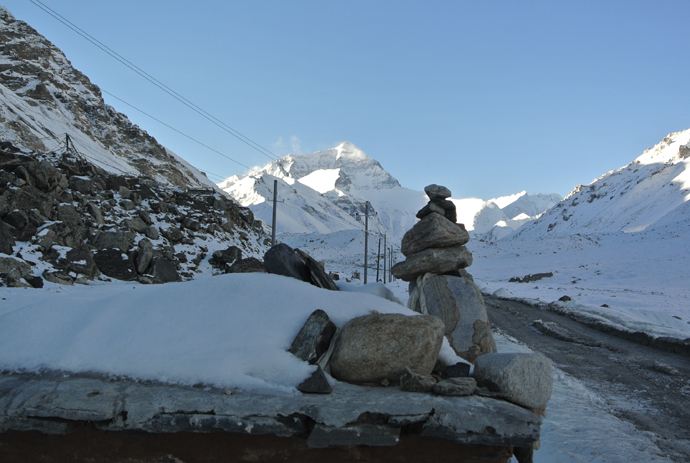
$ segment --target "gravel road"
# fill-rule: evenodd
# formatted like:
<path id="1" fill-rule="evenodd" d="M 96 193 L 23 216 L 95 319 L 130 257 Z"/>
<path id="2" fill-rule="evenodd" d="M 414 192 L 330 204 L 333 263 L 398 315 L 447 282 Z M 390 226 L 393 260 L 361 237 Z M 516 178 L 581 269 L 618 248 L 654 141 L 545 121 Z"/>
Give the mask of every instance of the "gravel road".
<path id="1" fill-rule="evenodd" d="M 492 325 L 502 332 L 515 338 L 533 350 L 543 353 L 560 369 L 583 382 L 607 401 L 613 414 L 631 423 L 639 430 L 654 433 L 658 447 L 673 461 L 686 463 L 690 461 L 690 357 L 660 350 L 593 329 L 567 317 L 548 310 L 514 301 L 484 297 Z"/>

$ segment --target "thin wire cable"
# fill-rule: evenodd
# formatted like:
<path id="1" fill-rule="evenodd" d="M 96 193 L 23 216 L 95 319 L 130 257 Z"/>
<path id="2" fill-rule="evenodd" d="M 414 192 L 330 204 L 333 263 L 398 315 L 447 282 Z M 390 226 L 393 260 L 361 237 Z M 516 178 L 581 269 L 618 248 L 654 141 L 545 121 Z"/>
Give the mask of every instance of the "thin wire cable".
<path id="1" fill-rule="evenodd" d="M 140 109 L 122 99 L 107 91 L 101 88 L 102 92 L 107 94 L 130 107 L 163 125 L 185 137 L 204 147 L 217 154 L 241 166 L 251 170 L 252 168 L 236 160 L 213 148 L 194 138 L 175 128 Z"/>
<path id="2" fill-rule="evenodd" d="M 272 160 L 279 159 L 276 155 L 270 151 L 220 120 L 170 88 L 107 46 L 90 35 L 61 15 L 50 8 L 39 0 L 29 0 L 34 4 L 48 14 L 103 51 L 154 85 L 212 123 L 268 158 Z"/>

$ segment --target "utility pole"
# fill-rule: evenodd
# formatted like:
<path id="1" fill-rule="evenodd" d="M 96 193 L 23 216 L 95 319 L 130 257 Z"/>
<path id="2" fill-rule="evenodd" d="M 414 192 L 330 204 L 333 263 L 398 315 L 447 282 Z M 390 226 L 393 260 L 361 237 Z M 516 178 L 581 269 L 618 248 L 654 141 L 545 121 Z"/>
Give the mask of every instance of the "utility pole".
<path id="1" fill-rule="evenodd" d="M 364 264 L 364 283 L 366 286 L 367 282 L 368 258 L 368 227 L 369 207 L 369 203 L 367 200 L 365 203 L 365 241 Z"/>
<path id="2" fill-rule="evenodd" d="M 376 282 L 379 282 L 379 276 L 380 260 L 381 254 L 380 256 L 381 246 L 381 239 L 379 235 L 378 249 L 377 254 L 377 271 Z"/>
<path id="3" fill-rule="evenodd" d="M 390 261 L 389 270 L 389 283 L 392 282 L 393 277 L 392 275 L 393 257 L 393 249 L 391 246 L 389 254 Z"/>
<path id="4" fill-rule="evenodd" d="M 386 235 L 384 232 L 384 251 L 383 258 L 384 262 L 383 273 L 383 283 L 385 286 L 386 282 L 386 248 L 387 250 L 386 241 Z"/>
<path id="5" fill-rule="evenodd" d="M 277 204 L 277 194 L 278 182 L 276 178 L 274 181 L 273 203 L 272 220 L 272 234 L 271 247 L 275 246 L 276 242 L 276 226 Z"/>

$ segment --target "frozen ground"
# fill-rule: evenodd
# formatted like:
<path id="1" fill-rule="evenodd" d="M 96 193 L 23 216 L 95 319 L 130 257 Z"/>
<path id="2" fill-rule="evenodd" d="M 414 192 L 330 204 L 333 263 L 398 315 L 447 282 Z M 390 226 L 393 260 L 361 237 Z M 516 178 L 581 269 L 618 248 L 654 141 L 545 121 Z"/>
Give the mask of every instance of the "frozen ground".
<path id="1" fill-rule="evenodd" d="M 484 292 L 492 293 L 501 290 L 499 294 L 548 302 L 556 301 L 563 296 L 569 296 L 572 301 L 561 304 L 564 308 L 635 331 L 643 331 L 655 336 L 668 336 L 685 339 L 690 337 L 690 243 L 683 236 L 670 234 L 644 233 L 633 234 L 579 235 L 540 240 L 533 242 L 522 240 L 501 240 L 494 244 L 471 241 L 468 245 L 474 256 L 474 265 L 469 269 Z M 530 283 L 509 283 L 510 278 L 551 271 L 554 276 Z"/>

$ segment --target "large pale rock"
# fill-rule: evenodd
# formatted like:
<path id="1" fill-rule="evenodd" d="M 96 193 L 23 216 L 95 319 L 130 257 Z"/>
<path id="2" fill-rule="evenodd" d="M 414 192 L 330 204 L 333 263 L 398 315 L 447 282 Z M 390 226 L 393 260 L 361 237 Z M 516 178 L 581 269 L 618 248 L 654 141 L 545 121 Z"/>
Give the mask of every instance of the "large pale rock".
<path id="1" fill-rule="evenodd" d="M 477 357 L 483 354 L 496 352 L 496 346 L 491 330 L 485 305 L 479 289 L 471 280 L 461 277 L 446 275 L 427 274 L 418 278 L 410 286 L 410 297 L 408 303 L 410 309 L 420 313 L 436 316 L 444 322 L 446 334 L 452 347 L 458 355 L 473 363 Z"/>
<path id="2" fill-rule="evenodd" d="M 423 218 L 412 227 L 404 236 L 401 243 L 401 251 L 403 255 L 408 256 L 422 251 L 429 248 L 444 248 L 462 245 L 466 244 L 470 239 L 469 234 L 465 229 L 454 223 L 437 213 L 431 213 Z"/>
<path id="3" fill-rule="evenodd" d="M 508 400 L 527 408 L 537 410 L 545 408 L 551 396 L 553 385 L 552 368 L 548 360 L 544 355 L 537 353 L 510 353 L 500 354 L 496 353 L 481 356 L 476 360 L 474 372 L 474 376 L 479 386 L 487 387 L 493 392 L 499 392 Z"/>
<path id="4" fill-rule="evenodd" d="M 416 373 L 426 375 L 430 374 L 434 366 L 442 344 L 444 329 L 443 321 L 434 316 L 408 316 L 401 314 L 383 314 L 375 313 L 350 320 L 342 329 L 335 342 L 334 349 L 329 363 L 332 377 L 347 382 L 379 382 L 385 379 L 397 383 L 408 368 Z"/>
<path id="5" fill-rule="evenodd" d="M 447 248 L 430 248 L 408 256 L 406 260 L 395 264 L 391 269 L 392 274 L 397 278 L 406 281 L 410 281 L 418 277 L 427 273 L 444 274 L 468 267 L 472 264 L 472 255 L 466 247 L 461 245 Z"/>

